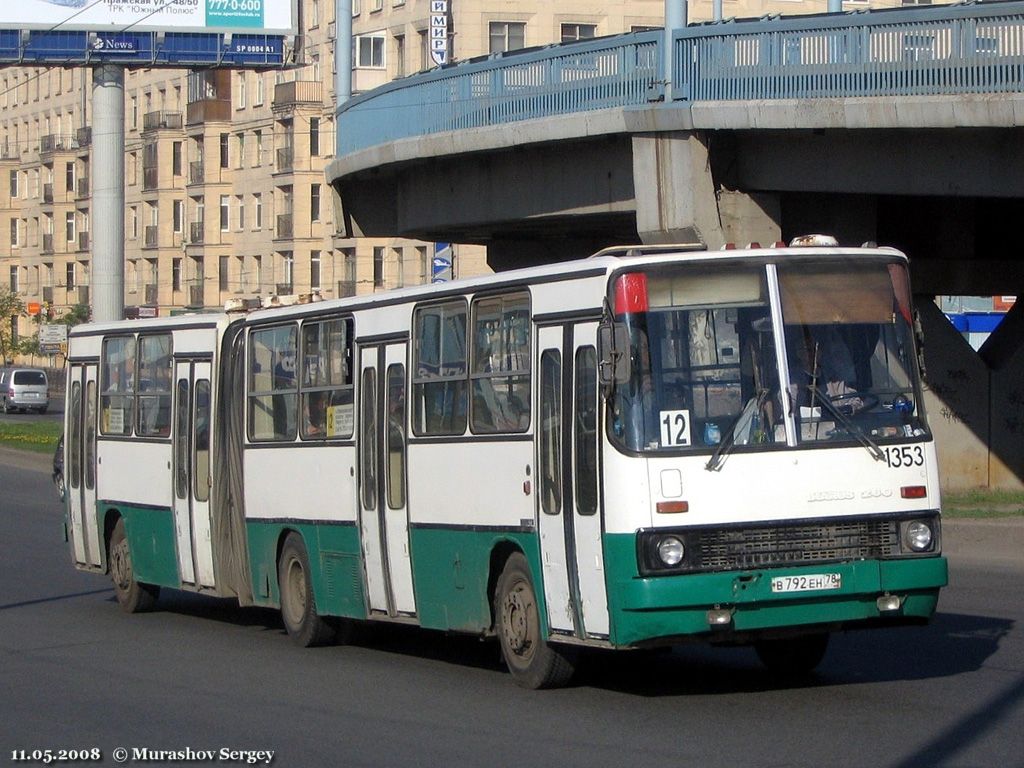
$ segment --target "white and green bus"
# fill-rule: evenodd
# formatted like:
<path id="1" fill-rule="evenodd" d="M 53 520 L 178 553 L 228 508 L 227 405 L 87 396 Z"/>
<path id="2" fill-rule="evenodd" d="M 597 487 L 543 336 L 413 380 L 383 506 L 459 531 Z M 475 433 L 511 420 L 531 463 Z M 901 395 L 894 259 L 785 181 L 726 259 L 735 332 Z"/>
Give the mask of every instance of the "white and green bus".
<path id="1" fill-rule="evenodd" d="M 891 249 L 811 246 L 705 252 L 672 247 L 607 250 L 589 259 L 368 296 L 237 312 L 79 326 L 70 335 L 66 417 L 67 530 L 76 567 L 112 575 L 118 601 L 129 612 L 151 608 L 161 587 L 237 598 L 240 604 L 280 608 L 288 634 L 302 646 L 338 640 L 359 621 L 399 622 L 496 638 L 515 682 L 531 688 L 565 684 L 581 649 L 659 647 L 690 640 L 755 646 L 765 665 L 785 672 L 809 671 L 820 662 L 832 631 L 928 621 L 948 572 L 941 553 L 940 496 L 933 438 L 924 414 L 906 257 Z"/>

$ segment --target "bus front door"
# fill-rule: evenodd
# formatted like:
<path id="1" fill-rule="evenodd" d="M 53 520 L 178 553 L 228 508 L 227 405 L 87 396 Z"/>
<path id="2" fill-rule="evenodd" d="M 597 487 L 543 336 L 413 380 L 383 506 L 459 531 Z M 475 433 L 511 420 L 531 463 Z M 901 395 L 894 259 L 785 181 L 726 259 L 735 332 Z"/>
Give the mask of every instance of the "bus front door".
<path id="1" fill-rule="evenodd" d="M 211 488 L 210 461 L 211 419 L 211 363 L 207 361 L 177 360 L 175 364 L 173 479 L 174 516 L 179 572 L 182 583 L 199 587 L 213 587 L 214 582 L 209 501 Z"/>
<path id="2" fill-rule="evenodd" d="M 410 616 L 416 613 L 410 554 L 408 505 L 406 495 L 406 405 L 405 384 L 406 344 L 402 342 L 362 348 L 361 352 L 359 446 L 360 529 L 371 612 Z"/>
<path id="3" fill-rule="evenodd" d="M 65 444 L 65 479 L 67 487 L 68 511 L 72 548 L 76 563 L 96 567 L 101 566 L 103 556 L 96 513 L 97 421 L 97 364 L 71 364 L 66 406 L 67 410 Z"/>
<path id="4" fill-rule="evenodd" d="M 609 631 L 603 555 L 598 473 L 599 420 L 596 354 L 596 323 L 589 322 L 540 329 L 538 338 L 539 360 L 538 419 L 536 427 L 539 522 L 543 575 L 549 627 L 554 633 L 605 639 Z"/>

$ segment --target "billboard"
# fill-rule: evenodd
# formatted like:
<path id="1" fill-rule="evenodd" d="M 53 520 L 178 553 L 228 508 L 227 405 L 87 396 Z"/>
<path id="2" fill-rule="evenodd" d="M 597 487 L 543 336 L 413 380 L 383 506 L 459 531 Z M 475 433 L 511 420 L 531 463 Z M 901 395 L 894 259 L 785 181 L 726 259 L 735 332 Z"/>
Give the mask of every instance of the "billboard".
<path id="1" fill-rule="evenodd" d="M 115 32 L 129 28 L 133 31 L 217 32 L 243 32 L 288 35 L 298 33 L 296 0 L 17 0 L 0 3 L 0 28 L 79 30 Z"/>

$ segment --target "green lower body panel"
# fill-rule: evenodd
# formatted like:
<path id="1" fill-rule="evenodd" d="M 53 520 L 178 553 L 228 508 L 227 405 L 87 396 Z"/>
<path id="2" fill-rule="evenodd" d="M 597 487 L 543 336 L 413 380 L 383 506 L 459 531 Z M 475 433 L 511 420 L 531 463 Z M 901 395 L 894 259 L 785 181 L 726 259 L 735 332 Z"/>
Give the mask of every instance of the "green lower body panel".
<path id="1" fill-rule="evenodd" d="M 253 594 L 255 604 L 279 608 L 280 602 L 277 574 L 277 563 L 281 546 L 288 533 L 295 531 L 302 536 L 309 561 L 310 576 L 317 608 L 319 614 L 359 618 L 366 618 L 366 604 L 363 588 L 363 571 L 357 526 L 350 523 L 305 523 L 298 521 L 262 521 L 250 519 L 246 522 Z"/>
<path id="2" fill-rule="evenodd" d="M 98 502 L 97 507 L 97 523 L 99 531 L 106 531 L 105 522 L 109 515 L 119 515 L 123 520 L 135 579 L 142 583 L 177 588 L 181 587 L 177 554 L 177 546 L 173 513 L 170 508 L 140 507 L 122 503 Z M 105 563 L 106 557 L 105 551 L 103 557 Z"/>
<path id="3" fill-rule="evenodd" d="M 606 534 L 605 547 L 612 643 L 623 646 L 665 643 L 688 636 L 711 634 L 706 611 L 716 608 L 732 611 L 731 631 L 744 633 L 813 625 L 852 625 L 882 618 L 894 620 L 926 619 L 934 613 L 940 588 L 949 581 L 946 558 L 934 557 L 813 564 L 808 566 L 645 577 L 638 575 L 635 535 Z M 772 592 L 771 581 L 776 576 L 798 576 L 823 573 L 839 575 L 841 586 L 835 589 L 780 593 Z M 898 595 L 902 600 L 900 610 L 881 613 L 875 601 L 884 594 Z"/>
<path id="4" fill-rule="evenodd" d="M 546 616 L 542 590 L 536 575 L 540 573 L 537 537 L 534 533 L 440 527 L 415 527 L 411 529 L 412 559 L 418 618 L 422 626 L 435 629 L 472 632 L 486 631 L 491 625 L 491 608 L 489 595 L 490 579 L 497 579 L 498 573 L 492 573 L 491 562 L 492 553 L 518 549 L 524 553 L 537 580 L 536 587 L 540 616 Z"/>

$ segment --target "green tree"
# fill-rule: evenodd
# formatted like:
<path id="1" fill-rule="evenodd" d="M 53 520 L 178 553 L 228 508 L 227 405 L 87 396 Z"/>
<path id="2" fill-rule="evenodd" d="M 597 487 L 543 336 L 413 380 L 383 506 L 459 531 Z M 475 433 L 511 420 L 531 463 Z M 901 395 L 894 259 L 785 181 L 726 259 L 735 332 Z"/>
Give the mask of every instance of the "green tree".
<path id="1" fill-rule="evenodd" d="M 66 313 L 60 318 L 60 322 L 72 327 L 89 321 L 91 317 L 91 310 L 88 304 L 80 304 L 75 305 Z"/>
<path id="2" fill-rule="evenodd" d="M 20 349 L 20 344 L 15 341 L 11 323 L 16 323 L 15 319 L 26 315 L 25 306 L 19 295 L 8 288 L 0 286 L 0 359 L 6 362 L 13 361 L 13 357 Z"/>

